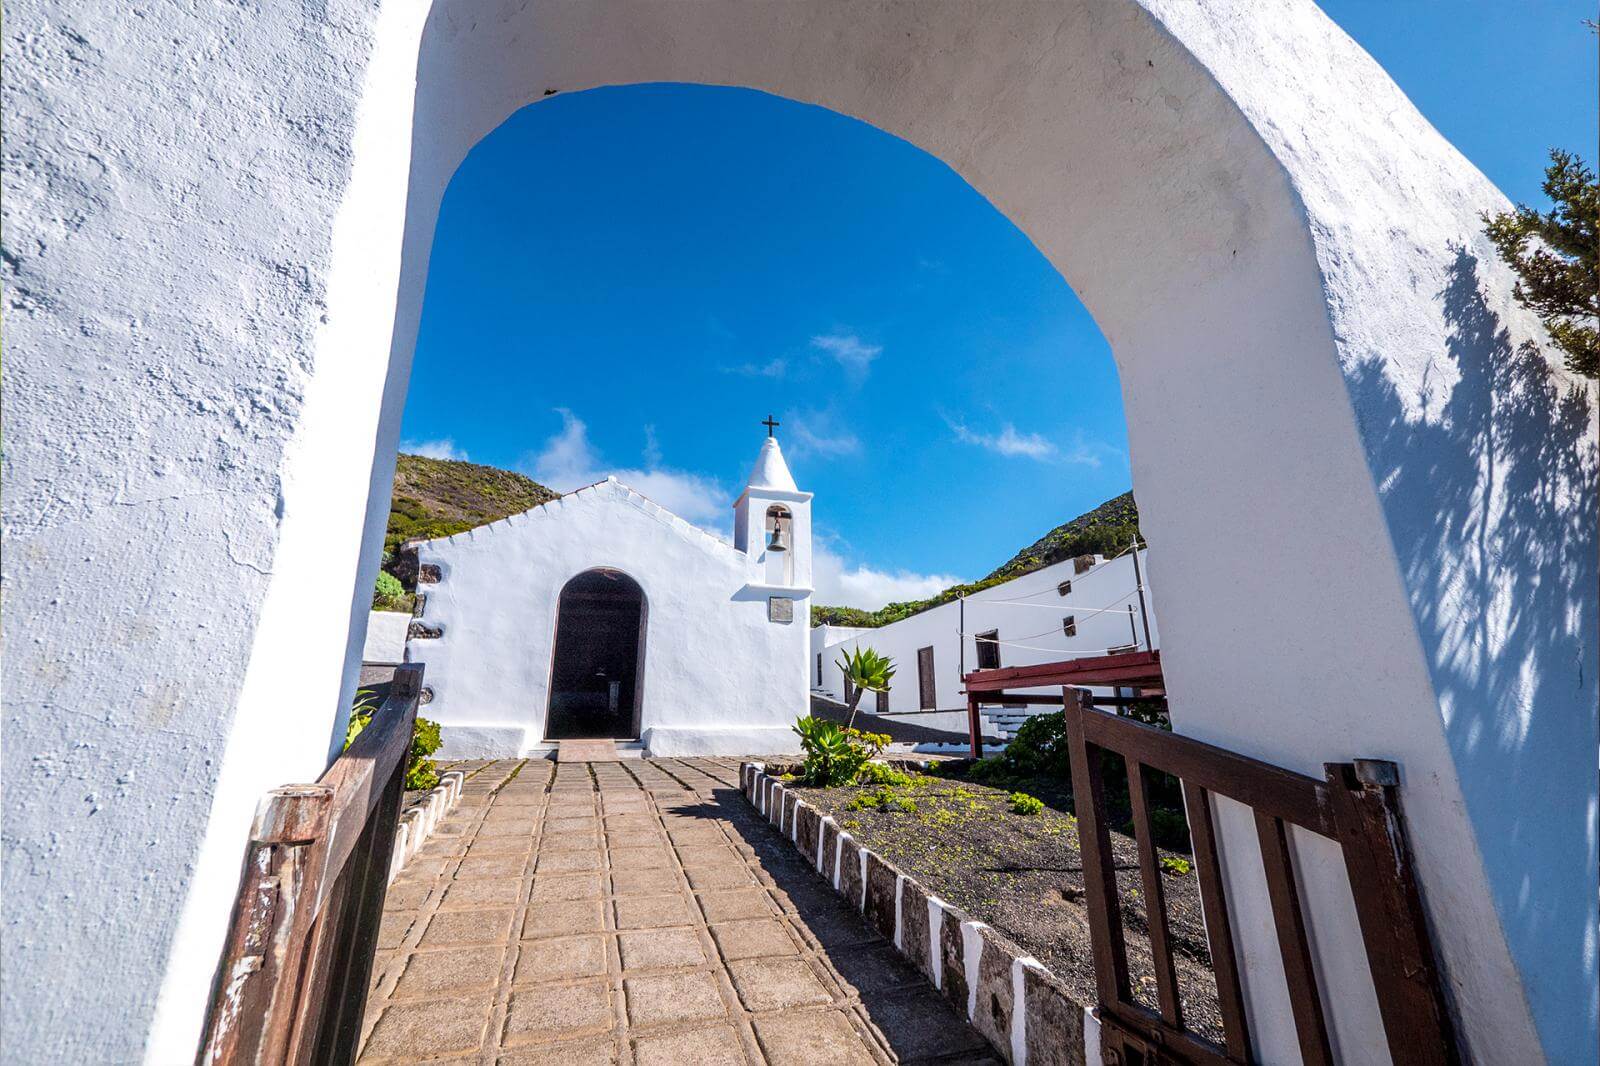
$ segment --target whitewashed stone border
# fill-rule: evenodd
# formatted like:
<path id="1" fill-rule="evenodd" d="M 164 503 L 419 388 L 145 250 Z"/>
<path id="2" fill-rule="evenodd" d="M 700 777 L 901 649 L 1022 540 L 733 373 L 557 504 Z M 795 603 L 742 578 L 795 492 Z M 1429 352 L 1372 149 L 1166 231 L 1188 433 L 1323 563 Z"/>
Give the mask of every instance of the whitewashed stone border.
<path id="1" fill-rule="evenodd" d="M 859 843 L 833 820 L 792 792 L 760 762 L 741 763 L 741 788 L 748 799 L 842 897 L 858 909 L 979 1031 L 999 1055 L 1014 1066 L 1088 1066 L 1100 1063 L 1099 1023 L 1095 1013 L 1072 998 L 1060 980 L 1036 960 L 980 922 L 928 892 L 913 879 Z"/>
<path id="2" fill-rule="evenodd" d="M 424 844 L 440 821 L 459 803 L 466 775 L 461 771 L 446 771 L 440 775 L 440 781 L 424 800 L 415 803 L 402 813 L 394 844 L 388 878 L 391 884 L 406 864 Z"/>

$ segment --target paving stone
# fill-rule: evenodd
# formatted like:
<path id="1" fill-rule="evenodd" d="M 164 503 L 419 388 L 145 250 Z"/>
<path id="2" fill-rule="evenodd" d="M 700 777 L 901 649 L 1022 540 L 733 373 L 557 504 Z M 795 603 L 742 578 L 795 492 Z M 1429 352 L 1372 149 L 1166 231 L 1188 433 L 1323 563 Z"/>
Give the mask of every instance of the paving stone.
<path id="1" fill-rule="evenodd" d="M 500 1057 L 497 1066 L 613 1066 L 620 1061 L 618 1046 L 614 1040 L 602 1038 L 543 1046 L 536 1046 L 513 1051 Z"/>
<path id="2" fill-rule="evenodd" d="M 476 835 L 478 839 L 505 836 L 525 836 L 531 841 L 536 823 L 532 823 L 521 819 L 507 819 L 490 821 L 486 820 L 477 831 Z"/>
<path id="3" fill-rule="evenodd" d="M 808 1011 L 769 1015 L 753 1020 L 756 1036 L 771 1066 L 876 1066 L 876 1059 L 869 1053 L 864 1039 L 851 1024 L 846 1014 L 838 1011 Z"/>
<path id="4" fill-rule="evenodd" d="M 668 974 L 625 977 L 624 982 L 628 1021 L 634 1025 L 645 1025 L 688 1022 L 725 1016 L 726 1008 L 715 979 L 708 971 L 682 974 Z"/>
<path id="5" fill-rule="evenodd" d="M 392 950 L 398 948 L 418 917 L 417 913 L 408 911 L 386 911 L 381 918 L 377 946 L 378 950 Z"/>
<path id="6" fill-rule="evenodd" d="M 559 1041 L 609 1031 L 614 1025 L 615 1018 L 611 1003 L 611 997 L 605 981 L 597 980 L 563 985 L 558 983 L 515 991 L 510 1001 L 502 1044 L 509 1047 L 533 1043 Z"/>
<path id="7" fill-rule="evenodd" d="M 605 930 L 605 915 L 602 901 L 598 899 L 544 902 L 529 905 L 521 934 L 524 939 L 536 939 Z"/>
<path id="8" fill-rule="evenodd" d="M 527 864 L 527 858 L 524 854 L 505 855 L 468 856 L 462 860 L 460 867 L 456 874 L 457 879 L 478 878 L 504 878 L 521 876 Z"/>
<path id="9" fill-rule="evenodd" d="M 696 890 L 723 889 L 755 885 L 759 883 L 746 866 L 742 864 L 736 866 L 719 866 L 692 868 L 685 871 L 691 886 Z"/>
<path id="10" fill-rule="evenodd" d="M 474 840 L 467 848 L 466 855 L 473 858 L 488 855 L 512 855 L 523 856 L 532 849 L 532 836 L 520 835 L 492 836 Z"/>
<path id="11" fill-rule="evenodd" d="M 519 901 L 523 883 L 520 879 L 474 879 L 470 880 L 458 880 L 449 882 L 440 904 L 441 909 L 450 910 L 498 905 L 511 906 Z"/>
<path id="12" fill-rule="evenodd" d="M 657 845 L 646 847 L 612 847 L 607 851 L 612 869 L 656 869 L 669 868 L 674 864 L 672 855 L 665 847 Z"/>
<path id="13" fill-rule="evenodd" d="M 619 898 L 614 901 L 617 929 L 658 928 L 693 924 L 694 919 L 684 895 L 667 895 Z"/>
<path id="14" fill-rule="evenodd" d="M 606 836 L 607 845 L 611 848 L 637 848 L 660 847 L 666 843 L 666 836 L 658 830 L 652 831 L 629 829 L 617 831 L 607 831 Z"/>
<path id="15" fill-rule="evenodd" d="M 385 911 L 414 911 L 423 904 L 435 888 L 435 883 L 412 882 L 398 882 L 389 889 L 385 901 Z"/>
<path id="16" fill-rule="evenodd" d="M 392 994 L 396 998 L 436 998 L 441 995 L 460 995 L 493 988 L 499 980 L 504 950 L 497 946 L 482 945 L 469 948 L 416 952 L 409 957 Z"/>
<path id="17" fill-rule="evenodd" d="M 540 841 L 539 855 L 564 851 L 588 851 L 599 850 L 602 846 L 599 832 L 579 833 L 566 832 L 566 833 L 546 833 Z"/>
<path id="18" fill-rule="evenodd" d="M 626 973 L 647 970 L 684 968 L 702 966 L 706 963 L 706 955 L 699 934 L 693 928 L 667 928 L 623 932 L 617 935 L 622 967 Z"/>
<path id="19" fill-rule="evenodd" d="M 481 1046 L 492 1002 L 488 997 L 394 1004 L 384 1010 L 366 1043 L 363 1057 L 369 1060 L 394 1059 L 410 1061 L 427 1057 L 475 1050 Z"/>
<path id="20" fill-rule="evenodd" d="M 542 874 L 573 872 L 598 871 L 603 867 L 602 853 L 598 850 L 574 850 L 570 851 L 541 851 L 536 861 L 536 872 Z"/>
<path id="21" fill-rule="evenodd" d="M 743 1045 L 736 1032 L 728 1026 L 718 1026 L 713 1028 L 697 1029 L 685 1032 L 642 1037 L 633 1042 L 635 1066 L 744 1066 L 748 1062 Z"/>
<path id="22" fill-rule="evenodd" d="M 760 917 L 772 917 L 776 910 L 766 892 L 758 888 L 703 892 L 698 897 L 698 902 L 708 923 Z"/>
<path id="23" fill-rule="evenodd" d="M 859 1008 L 868 1018 L 900 1061 L 959 1053 L 986 1054 L 990 1047 L 972 1027 L 960 1024 L 951 1014 L 948 1004 L 929 988 L 923 987 L 880 996 L 863 997 Z M 999 1046 L 1010 1048 L 1009 1033 Z"/>
<path id="24" fill-rule="evenodd" d="M 728 966 L 734 985 L 745 1008 L 753 1012 L 763 1012 L 829 1003 L 833 997 L 802 958 L 758 958 L 730 962 Z"/>
<path id="25" fill-rule="evenodd" d="M 770 956 L 798 954 L 798 950 L 783 923 L 771 917 L 712 925 L 711 932 L 723 957 L 729 960 Z"/>
<path id="26" fill-rule="evenodd" d="M 407 862 L 396 879 L 398 883 L 410 883 L 425 882 L 430 883 L 442 875 L 455 860 L 443 858 L 431 858 L 419 855 Z"/>
<path id="27" fill-rule="evenodd" d="M 430 920 L 421 940 L 421 945 L 428 948 L 475 944 L 499 943 L 509 939 L 513 913 L 510 909 L 497 908 L 456 911 L 439 911 Z"/>
<path id="28" fill-rule="evenodd" d="M 642 870 L 615 870 L 610 874 L 613 895 L 624 896 L 638 896 L 659 894 L 669 889 L 677 887 L 676 873 L 669 869 L 644 869 Z"/>
<path id="29" fill-rule="evenodd" d="M 528 941 L 521 946 L 513 980 L 518 984 L 528 984 L 602 975 L 607 970 L 606 949 L 606 937 L 599 935 L 551 938 Z"/>
<path id="30" fill-rule="evenodd" d="M 905 987 L 927 987 L 927 980 L 909 965 L 903 956 L 887 943 L 880 942 L 828 954 L 828 960 L 843 982 L 864 998 Z"/>
<path id="31" fill-rule="evenodd" d="M 727 837 L 720 828 L 712 824 L 694 824 L 670 829 L 669 834 L 675 844 L 694 844 L 727 843 Z"/>
<path id="32" fill-rule="evenodd" d="M 601 875 L 597 872 L 540 875 L 535 877 L 530 901 L 536 903 L 594 898 L 604 895 Z"/>
<path id="33" fill-rule="evenodd" d="M 731 867 L 743 870 L 746 866 L 745 858 L 730 846 L 720 845 L 697 844 L 682 846 L 676 849 L 680 862 L 687 868 L 700 868 Z"/>
<path id="34" fill-rule="evenodd" d="M 552 813 L 546 817 L 545 826 L 545 834 L 550 835 L 567 834 L 571 833 L 592 834 L 600 827 L 600 820 L 595 817 L 566 817 Z"/>

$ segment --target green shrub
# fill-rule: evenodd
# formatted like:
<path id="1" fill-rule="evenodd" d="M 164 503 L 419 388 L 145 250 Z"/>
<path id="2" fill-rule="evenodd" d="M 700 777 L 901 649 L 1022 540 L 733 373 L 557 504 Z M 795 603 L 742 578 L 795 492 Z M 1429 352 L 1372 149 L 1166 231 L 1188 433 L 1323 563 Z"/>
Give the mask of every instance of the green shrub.
<path id="1" fill-rule="evenodd" d="M 797 720 L 793 729 L 799 735 L 805 756 L 801 769 L 801 779 L 805 784 L 817 787 L 837 787 L 851 783 L 863 767 L 889 743 L 891 737 L 845 728 L 830 720 L 806 716 Z"/>
<path id="2" fill-rule="evenodd" d="M 1047 776 L 1065 779 L 1070 777 L 1070 760 L 1063 711 L 1030 717 L 1020 728 L 1000 758 L 1014 776 Z"/>
<path id="3" fill-rule="evenodd" d="M 399 579 L 389 572 L 380 570 L 375 583 L 371 607 L 375 610 L 402 611 L 411 612 L 415 603 L 415 597 L 406 591 Z"/>
<path id="4" fill-rule="evenodd" d="M 1040 814 L 1044 808 L 1043 802 L 1037 798 L 1022 792 L 1012 792 L 1009 797 L 1010 807 L 1013 813 L 1030 816 Z"/>
<path id="5" fill-rule="evenodd" d="M 1172 856 L 1160 856 L 1159 865 L 1163 871 L 1176 876 L 1187 876 L 1192 870 L 1192 863 L 1188 860 Z"/>
<path id="6" fill-rule="evenodd" d="M 1012 771 L 1002 757 L 996 756 L 983 759 L 971 765 L 966 774 L 967 778 L 979 784 L 997 784 L 1006 782 L 1013 776 Z"/>
<path id="7" fill-rule="evenodd" d="M 415 720 L 406 770 L 404 788 L 409 791 L 421 791 L 433 789 L 440 782 L 437 767 L 429 757 L 442 745 L 441 729 L 438 723 L 418 716 Z M 353 742 L 370 723 L 381 703 L 375 691 L 365 689 L 359 690 L 353 703 L 344 747 L 348 749 Z"/>
<path id="8" fill-rule="evenodd" d="M 861 768 L 855 779 L 857 784 L 866 785 L 885 785 L 897 787 L 911 787 L 914 781 L 910 775 L 892 768 L 885 764 L 877 762 L 868 762 Z"/>

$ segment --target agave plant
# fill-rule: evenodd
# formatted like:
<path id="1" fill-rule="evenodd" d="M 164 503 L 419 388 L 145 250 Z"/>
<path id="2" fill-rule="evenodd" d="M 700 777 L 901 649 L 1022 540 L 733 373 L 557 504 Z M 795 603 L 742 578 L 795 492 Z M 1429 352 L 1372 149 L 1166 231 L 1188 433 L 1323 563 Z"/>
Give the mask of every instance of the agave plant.
<path id="1" fill-rule="evenodd" d="M 865 691 L 887 692 L 895 671 L 893 661 L 869 647 L 859 647 L 853 653 L 847 652 L 837 664 L 844 674 L 850 691 L 848 704 L 850 712 L 846 728 L 852 727 L 857 708 Z"/>

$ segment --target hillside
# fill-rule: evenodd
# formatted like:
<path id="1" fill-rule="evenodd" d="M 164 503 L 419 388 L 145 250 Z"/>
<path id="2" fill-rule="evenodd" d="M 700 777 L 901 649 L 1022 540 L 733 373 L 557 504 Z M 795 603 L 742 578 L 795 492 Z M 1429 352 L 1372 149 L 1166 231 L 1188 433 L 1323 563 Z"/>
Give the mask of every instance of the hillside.
<path id="1" fill-rule="evenodd" d="M 397 459 L 385 544 L 386 568 L 396 549 L 406 540 L 446 536 L 516 514 L 560 496 L 556 492 L 520 474 L 477 464 L 402 454 Z"/>
<path id="2" fill-rule="evenodd" d="M 1118 496 L 1052 530 L 981 580 L 948 588 L 928 599 L 891 603 L 874 612 L 848 607 L 813 606 L 811 615 L 812 625 L 828 624 L 855 627 L 876 628 L 1044 567 L 1083 554 L 1113 555 L 1126 547 L 1138 532 L 1138 513 L 1132 492 Z"/>

